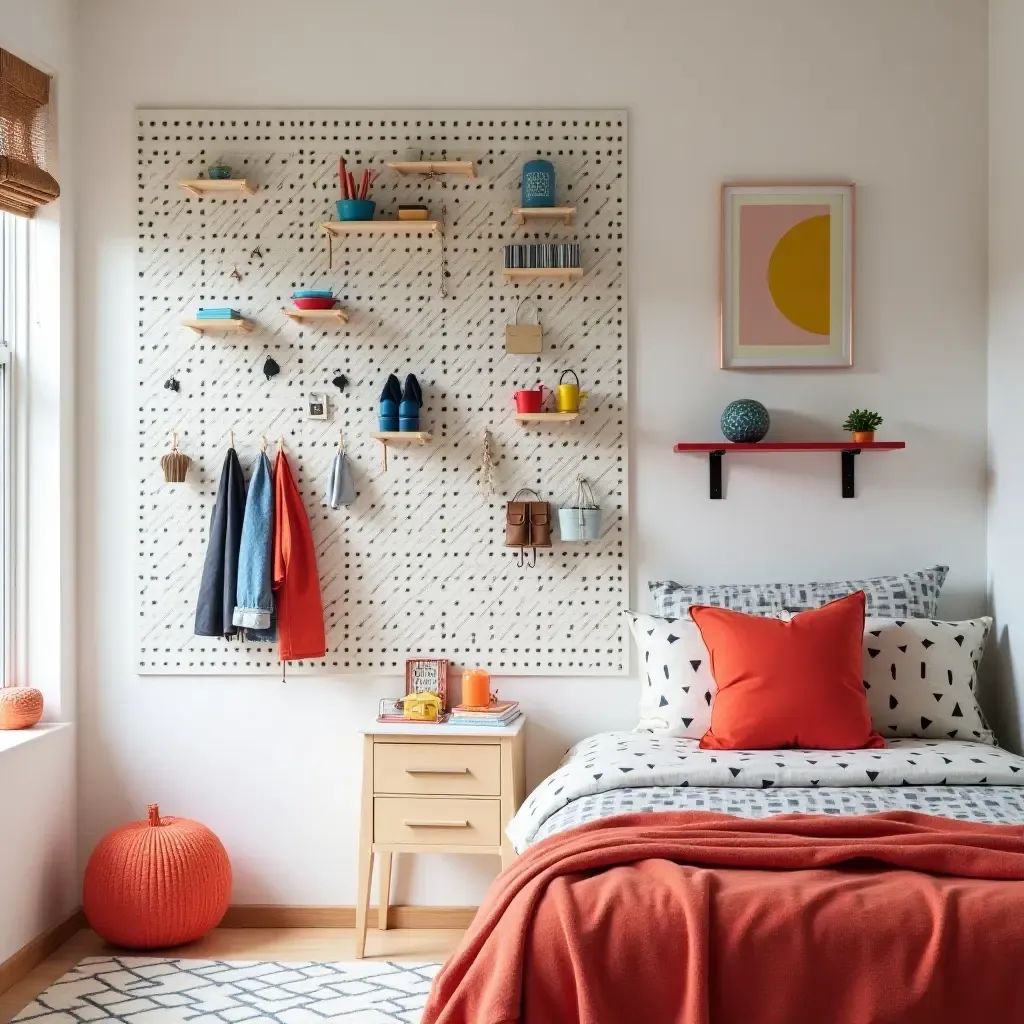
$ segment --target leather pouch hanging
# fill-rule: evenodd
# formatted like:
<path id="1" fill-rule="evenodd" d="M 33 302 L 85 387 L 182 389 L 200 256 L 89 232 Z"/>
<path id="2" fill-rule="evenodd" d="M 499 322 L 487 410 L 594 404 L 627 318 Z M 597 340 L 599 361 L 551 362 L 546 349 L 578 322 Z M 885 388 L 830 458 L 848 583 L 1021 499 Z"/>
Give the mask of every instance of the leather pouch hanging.
<path id="1" fill-rule="evenodd" d="M 505 348 L 507 353 L 516 354 L 532 355 L 541 353 L 542 349 L 543 330 L 539 322 L 539 311 L 535 302 L 531 299 L 526 299 L 519 302 L 516 307 L 513 323 L 505 325 Z M 519 323 L 519 316 L 522 306 L 528 303 L 533 305 L 537 320 L 536 324 Z"/>
<path id="2" fill-rule="evenodd" d="M 531 506 L 532 502 L 519 500 L 521 494 L 527 493 L 537 497 L 536 493 L 522 488 L 506 506 L 506 531 L 505 546 L 514 547 L 525 547 L 531 545 L 530 532 Z"/>
<path id="3" fill-rule="evenodd" d="M 550 504 L 545 501 L 529 502 L 530 534 L 530 544 L 534 547 L 551 547 L 551 525 Z"/>

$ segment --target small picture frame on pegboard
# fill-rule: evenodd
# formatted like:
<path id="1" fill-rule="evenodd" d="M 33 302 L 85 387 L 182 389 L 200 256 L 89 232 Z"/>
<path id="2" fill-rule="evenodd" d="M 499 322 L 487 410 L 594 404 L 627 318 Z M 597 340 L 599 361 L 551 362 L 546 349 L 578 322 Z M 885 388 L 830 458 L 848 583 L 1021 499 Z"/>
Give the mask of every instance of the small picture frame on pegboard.
<path id="1" fill-rule="evenodd" d="M 443 711 L 449 711 L 447 680 L 449 661 L 445 659 L 406 659 L 406 695 L 421 693 L 434 693 L 441 699 Z"/>
<path id="2" fill-rule="evenodd" d="M 310 420 L 327 420 L 329 417 L 329 395 L 324 392 L 310 392 L 307 397 L 307 415 Z"/>

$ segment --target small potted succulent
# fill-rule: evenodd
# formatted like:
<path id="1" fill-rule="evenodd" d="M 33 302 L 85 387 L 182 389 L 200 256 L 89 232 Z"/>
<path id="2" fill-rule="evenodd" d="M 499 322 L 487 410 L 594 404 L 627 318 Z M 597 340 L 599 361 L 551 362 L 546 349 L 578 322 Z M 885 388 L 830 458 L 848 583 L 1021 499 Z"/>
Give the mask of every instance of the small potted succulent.
<path id="1" fill-rule="evenodd" d="M 218 157 L 213 163 L 207 166 L 207 172 L 210 179 L 215 180 L 225 180 L 230 179 L 232 170 L 231 166 L 227 164 L 223 157 Z"/>
<path id="2" fill-rule="evenodd" d="M 855 409 L 848 416 L 843 426 L 844 430 L 852 433 L 852 440 L 856 443 L 873 443 L 876 429 L 883 423 L 883 417 L 874 411 Z"/>

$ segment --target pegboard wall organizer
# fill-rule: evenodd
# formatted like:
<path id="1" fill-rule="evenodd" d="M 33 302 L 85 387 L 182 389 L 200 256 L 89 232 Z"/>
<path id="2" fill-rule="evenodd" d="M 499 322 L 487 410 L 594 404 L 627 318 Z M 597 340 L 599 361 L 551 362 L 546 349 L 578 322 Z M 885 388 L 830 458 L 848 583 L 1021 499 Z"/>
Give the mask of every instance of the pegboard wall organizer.
<path id="1" fill-rule="evenodd" d="M 189 319 L 182 321 L 183 325 L 198 334 L 237 333 L 251 333 L 255 325 L 247 319 L 237 319 L 225 318 L 221 319 Z"/>
<path id="2" fill-rule="evenodd" d="M 421 175 L 430 177 L 445 175 L 458 175 L 472 178 L 476 178 L 476 169 L 474 161 L 388 161 L 387 166 L 401 175 Z"/>
<path id="3" fill-rule="evenodd" d="M 347 323 L 349 319 L 348 313 L 343 309 L 337 308 L 322 310 L 302 310 L 295 308 L 283 308 L 282 313 L 291 320 L 298 322 L 330 322 Z"/>
<path id="4" fill-rule="evenodd" d="M 248 179 L 194 179 L 180 181 L 179 185 L 187 193 L 195 197 L 202 197 L 208 194 L 214 196 L 221 194 L 236 192 L 248 195 L 254 195 L 259 187 Z"/>
<path id="5" fill-rule="evenodd" d="M 258 438 L 283 436 L 312 527 L 321 578 L 328 651 L 319 661 L 289 666 L 289 674 L 401 676 L 407 658 L 432 657 L 488 666 L 495 675 L 624 675 L 628 670 L 628 638 L 620 611 L 629 605 L 626 284 L 628 144 L 625 113 L 616 111 L 156 110 L 137 112 L 138 327 L 132 361 L 138 387 L 136 669 L 140 674 L 280 676 L 276 646 L 193 636 L 195 605 L 228 429 L 236 428 L 238 456 L 248 477 L 259 454 Z M 557 233 L 581 246 L 586 275 L 571 284 L 555 279 L 506 281 L 501 272 L 503 247 L 522 235 L 509 212 L 520 205 L 522 164 L 538 156 L 557 167 L 560 202 L 577 207 L 574 225 Z M 586 545 L 554 543 L 538 552 L 536 568 L 523 571 L 503 543 L 504 503 L 524 485 L 546 495 L 581 472 L 594 482 L 605 508 L 600 539 Z M 420 153 L 473 158 L 478 177 L 382 174 L 373 187 L 380 227 L 332 237 L 336 264 L 328 270 L 322 224 L 334 217 L 339 157 L 358 167 L 376 167 Z M 556 377 L 571 364 L 596 396 L 577 424 L 529 429 L 516 423 L 509 393 Z M 389 472 L 380 475 L 376 412 L 382 377 L 412 373 L 423 384 L 422 418 L 434 441 L 388 445 Z M 504 327 L 525 295 L 535 298 L 545 330 L 544 351 L 528 360 L 504 354 Z M 329 288 L 347 309 L 349 322 L 300 321 L 281 315 L 297 288 Z M 208 193 L 196 200 L 178 186 L 221 156 L 239 177 L 260 182 L 257 193 Z M 181 329 L 196 307 L 238 308 L 254 324 L 252 332 L 210 337 Z M 357 499 L 337 510 L 322 503 L 341 430 Z M 423 222 L 390 223 L 401 205 L 423 205 L 444 223 L 449 296 L 439 294 L 440 240 L 426 235 Z M 176 426 L 192 463 L 185 483 L 167 487 L 158 463 Z M 306 396 L 328 390 L 335 396 L 329 421 L 307 419 Z M 482 490 L 481 439 L 490 436 L 495 494 Z M 331 381 L 343 371 L 348 381 L 343 400 Z M 178 395 L 162 387 L 172 374 L 183 381 Z M 269 358 L 281 371 L 268 380 L 262 370 Z"/>
<path id="6" fill-rule="evenodd" d="M 577 211 L 576 206 L 564 206 L 560 207 L 518 207 L 513 209 L 512 213 L 517 219 L 520 226 L 525 225 L 528 221 L 537 220 L 561 220 L 566 227 L 572 225 Z"/>

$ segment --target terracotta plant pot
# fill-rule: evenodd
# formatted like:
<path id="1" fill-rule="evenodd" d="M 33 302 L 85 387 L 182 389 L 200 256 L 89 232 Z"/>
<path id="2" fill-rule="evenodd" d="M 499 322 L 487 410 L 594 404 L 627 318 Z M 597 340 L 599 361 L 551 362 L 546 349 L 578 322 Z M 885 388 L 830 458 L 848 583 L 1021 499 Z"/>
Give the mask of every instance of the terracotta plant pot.
<path id="1" fill-rule="evenodd" d="M 875 431 L 854 431 L 852 434 L 852 442 L 857 443 L 866 444 L 873 443 L 875 436 Z"/>
<path id="2" fill-rule="evenodd" d="M 42 717 L 44 704 L 42 693 L 35 689 L 27 687 L 11 687 L 9 688 L 0 688 L 0 730 L 13 730 L 29 728 L 38 723 Z"/>

